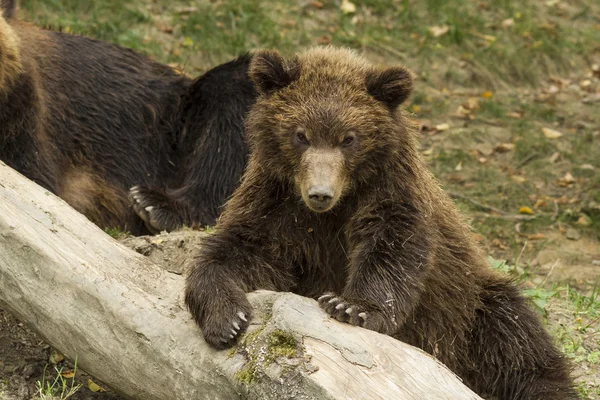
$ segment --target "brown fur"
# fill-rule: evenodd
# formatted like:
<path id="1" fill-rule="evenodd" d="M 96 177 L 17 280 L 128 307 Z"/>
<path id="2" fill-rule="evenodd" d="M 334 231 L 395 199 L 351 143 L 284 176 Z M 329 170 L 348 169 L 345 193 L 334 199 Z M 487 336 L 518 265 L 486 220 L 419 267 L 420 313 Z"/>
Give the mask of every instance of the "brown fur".
<path id="1" fill-rule="evenodd" d="M 257 95 L 247 73 L 250 57 L 244 56 L 215 68 L 195 80 L 177 74 L 169 67 L 155 62 L 128 49 L 84 37 L 41 29 L 13 18 L 17 1 L 2 0 L 0 19 L 0 159 L 29 178 L 60 196 L 103 228 L 114 227 L 136 234 L 176 229 L 182 226 L 203 226 L 213 224 L 223 203 L 237 185 L 246 162 L 247 151 L 243 130 L 244 116 Z"/>
<path id="2" fill-rule="evenodd" d="M 23 67 L 21 62 L 20 47 L 20 41 L 18 37 L 11 27 L 10 27 L 5 19 L 1 16 L 2 11 L 0 8 L 0 33 L 3 37 L 0 41 L 0 96 L 5 96 L 7 92 L 22 71 Z"/>
<path id="3" fill-rule="evenodd" d="M 509 279 L 490 270 L 470 231 L 447 195 L 443 192 L 418 153 L 415 134 L 397 106 L 409 96 L 412 76 L 403 67 L 377 69 L 352 52 L 329 47 L 309 50 L 287 61 L 274 51 L 258 52 L 251 65 L 251 74 L 262 94 L 246 120 L 251 156 L 241 185 L 225 208 L 215 233 L 207 238 L 187 282 L 186 302 L 208 342 L 219 349 L 231 346 L 246 327 L 252 311 L 244 293 L 258 289 L 289 291 L 316 298 L 328 313 L 339 320 L 387 334 L 421 348 L 440 359 L 481 396 L 506 400 L 531 399 L 575 399 L 566 363 L 537 317 Z M 322 188 L 324 196 L 307 196 L 309 189 Z"/>

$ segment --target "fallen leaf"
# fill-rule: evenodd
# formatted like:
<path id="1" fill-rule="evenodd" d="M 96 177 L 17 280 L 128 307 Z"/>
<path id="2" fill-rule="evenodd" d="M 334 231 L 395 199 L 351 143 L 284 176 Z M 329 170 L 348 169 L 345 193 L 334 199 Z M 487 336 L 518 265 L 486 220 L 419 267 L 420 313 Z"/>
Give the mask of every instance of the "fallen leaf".
<path id="1" fill-rule="evenodd" d="M 482 155 L 488 157 L 492 155 L 494 151 L 494 147 L 491 144 L 487 143 L 479 143 L 474 146 L 473 149 L 480 153 Z"/>
<path id="2" fill-rule="evenodd" d="M 546 239 L 546 236 L 542 233 L 538 233 L 530 235 L 527 236 L 528 240 L 541 240 Z"/>
<path id="3" fill-rule="evenodd" d="M 547 205 L 547 202 L 545 200 L 541 199 L 538 199 L 534 205 L 534 209 L 539 209 L 537 208 L 543 207 Z"/>
<path id="4" fill-rule="evenodd" d="M 560 155 L 560 153 L 558 152 L 554 152 L 556 153 L 553 153 L 551 157 L 549 159 L 550 163 L 555 163 L 559 157 Z"/>
<path id="5" fill-rule="evenodd" d="M 182 44 L 185 47 L 192 47 L 194 43 L 190 36 L 186 37 L 185 38 Z"/>
<path id="6" fill-rule="evenodd" d="M 521 183 L 523 183 L 527 181 L 525 177 L 517 175 L 512 175 L 511 178 L 514 182 Z"/>
<path id="7" fill-rule="evenodd" d="M 579 82 L 579 86 L 583 89 L 585 89 L 591 86 L 592 84 L 591 80 L 587 79 L 583 80 L 584 81 Z"/>
<path id="8" fill-rule="evenodd" d="M 64 360 L 64 355 L 61 353 L 55 350 L 52 350 L 49 359 L 50 364 L 57 364 Z"/>
<path id="9" fill-rule="evenodd" d="M 519 119 L 523 117 L 523 112 L 517 111 L 513 111 L 509 112 L 505 115 L 511 118 Z"/>
<path id="10" fill-rule="evenodd" d="M 514 25 L 514 20 L 513 18 L 509 18 L 502 21 L 502 25 L 504 28 L 508 28 Z"/>
<path id="11" fill-rule="evenodd" d="M 477 98 L 472 97 L 468 99 L 462 104 L 462 108 L 463 107 L 468 110 L 478 110 L 480 107 L 478 98 Z"/>
<path id="12" fill-rule="evenodd" d="M 580 164 L 580 169 L 587 170 L 593 170 L 596 168 L 593 165 L 589 164 L 582 164 L 581 166 Z"/>
<path id="13" fill-rule="evenodd" d="M 433 153 L 433 148 L 428 148 L 430 149 L 427 149 L 423 151 L 422 152 L 423 155 L 428 156 L 432 155 Z"/>
<path id="14" fill-rule="evenodd" d="M 356 11 L 356 5 L 353 3 L 347 0 L 342 0 L 342 2 L 340 6 L 340 10 L 341 10 L 343 14 L 348 14 L 355 13 Z"/>
<path id="15" fill-rule="evenodd" d="M 488 159 L 487 161 L 487 158 L 483 157 L 480 157 L 478 160 L 480 164 L 484 164 L 487 163 Z"/>
<path id="16" fill-rule="evenodd" d="M 195 13 L 198 9 L 197 7 L 189 6 L 185 7 L 177 7 L 175 8 L 175 12 L 178 14 L 188 14 Z"/>
<path id="17" fill-rule="evenodd" d="M 481 97 L 486 98 L 488 99 L 492 97 L 493 95 L 491 91 L 486 91 L 481 94 Z"/>
<path id="18" fill-rule="evenodd" d="M 438 131 L 445 131 L 449 129 L 450 127 L 451 126 L 447 123 L 443 123 L 435 126 L 435 129 Z"/>
<path id="19" fill-rule="evenodd" d="M 596 78 L 600 78 L 600 64 L 593 64 L 591 68 L 592 71 L 592 75 L 596 77 Z"/>
<path id="20" fill-rule="evenodd" d="M 572 174 L 569 172 L 567 172 L 563 178 L 560 179 L 568 183 L 574 183 L 576 181 Z"/>
<path id="21" fill-rule="evenodd" d="M 463 169 L 463 164 L 461 160 L 456 166 L 455 169 L 455 171 L 462 171 Z"/>
<path id="22" fill-rule="evenodd" d="M 428 28 L 429 32 L 435 37 L 439 37 L 445 35 L 449 30 L 449 26 L 445 25 L 441 25 L 443 26 L 432 26 Z"/>
<path id="23" fill-rule="evenodd" d="M 320 1 L 312 1 L 311 4 L 313 7 L 318 8 L 320 9 L 324 7 L 324 3 L 323 3 Z"/>
<path id="24" fill-rule="evenodd" d="M 411 111 L 415 113 L 416 113 L 420 112 L 421 108 L 419 105 L 414 105 L 414 103 L 411 107 Z"/>
<path id="25" fill-rule="evenodd" d="M 564 135 L 560 132 L 552 129 L 547 128 L 543 128 L 542 131 L 545 137 L 549 138 L 550 139 L 555 139 L 563 136 Z"/>
<path id="26" fill-rule="evenodd" d="M 520 214 L 528 214 L 533 215 L 534 213 L 534 212 L 530 207 L 524 206 L 520 208 L 519 211 Z"/>
<path id="27" fill-rule="evenodd" d="M 330 44 L 332 41 L 332 37 L 329 35 L 323 35 L 318 38 L 317 41 L 318 44 L 323 45 Z"/>
<path id="28" fill-rule="evenodd" d="M 591 220 L 588 216 L 584 215 L 582 215 L 576 222 L 576 224 L 583 226 L 588 226 L 591 224 Z"/>
<path id="29" fill-rule="evenodd" d="M 95 383 L 90 379 L 88 379 L 88 386 L 89 390 L 93 392 L 97 392 L 101 393 L 106 391 L 106 390 Z"/>
<path id="30" fill-rule="evenodd" d="M 506 152 L 511 151 L 515 148 L 515 144 L 511 143 L 500 143 L 502 144 L 498 144 L 495 149 L 496 151 L 502 153 Z"/>
<path id="31" fill-rule="evenodd" d="M 61 375 L 63 378 L 68 379 L 74 378 L 75 374 L 72 370 L 63 370 L 61 373 Z"/>

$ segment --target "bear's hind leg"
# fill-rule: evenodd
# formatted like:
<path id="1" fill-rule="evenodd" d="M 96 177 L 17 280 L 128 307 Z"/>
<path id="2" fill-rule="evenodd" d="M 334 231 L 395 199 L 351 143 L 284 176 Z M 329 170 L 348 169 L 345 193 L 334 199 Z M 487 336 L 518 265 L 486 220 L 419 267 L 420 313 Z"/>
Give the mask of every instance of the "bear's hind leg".
<path id="1" fill-rule="evenodd" d="M 477 311 L 476 323 L 472 332 L 472 340 L 470 350 L 470 357 L 474 368 L 468 380 L 471 387 L 482 396 L 489 396 L 502 400 L 558 400 L 577 399 L 569 374 L 570 370 L 567 361 L 555 346 L 551 337 L 546 331 L 538 317 L 529 307 L 514 285 L 506 281 L 497 281 L 488 285 L 482 294 L 482 308 Z"/>

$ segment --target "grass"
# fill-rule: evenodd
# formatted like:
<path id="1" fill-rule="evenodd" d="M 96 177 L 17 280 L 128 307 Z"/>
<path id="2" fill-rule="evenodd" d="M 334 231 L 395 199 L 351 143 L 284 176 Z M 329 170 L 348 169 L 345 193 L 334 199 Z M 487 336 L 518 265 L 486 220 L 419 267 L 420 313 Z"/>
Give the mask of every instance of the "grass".
<path id="1" fill-rule="evenodd" d="M 43 400 L 66 400 L 72 397 L 82 386 L 81 384 L 75 384 L 75 377 L 77 369 L 77 361 L 76 359 L 72 373 L 70 378 L 64 378 L 63 373 L 64 367 L 59 368 L 54 365 L 54 369 L 57 376 L 53 379 L 46 380 L 46 372 L 48 365 L 44 368 L 44 372 L 41 381 L 36 382 L 36 399 Z"/>
<path id="2" fill-rule="evenodd" d="M 444 85 L 479 86 L 496 87 L 515 82 L 535 84 L 545 75 L 571 70 L 574 63 L 585 60 L 591 47 L 600 40 L 593 16 L 600 8 L 593 3 L 565 11 L 546 2 L 533 0 L 519 1 L 477 2 L 461 0 L 380 0 L 357 2 L 356 13 L 344 14 L 336 1 L 327 0 L 311 3 L 276 0 L 271 2 L 235 0 L 207 2 L 169 2 L 162 0 L 152 2 L 103 0 L 92 2 L 46 0 L 40 1 L 22 0 L 22 8 L 27 18 L 39 24 L 66 29 L 141 50 L 165 62 L 184 64 L 194 69 L 222 62 L 256 47 L 274 47 L 290 52 L 302 46 L 329 43 L 353 47 L 365 52 L 378 54 L 390 61 L 402 61 L 419 71 L 427 71 L 436 66 L 445 71 Z M 433 26 L 447 27 L 447 33 L 437 37 L 429 30 Z"/>

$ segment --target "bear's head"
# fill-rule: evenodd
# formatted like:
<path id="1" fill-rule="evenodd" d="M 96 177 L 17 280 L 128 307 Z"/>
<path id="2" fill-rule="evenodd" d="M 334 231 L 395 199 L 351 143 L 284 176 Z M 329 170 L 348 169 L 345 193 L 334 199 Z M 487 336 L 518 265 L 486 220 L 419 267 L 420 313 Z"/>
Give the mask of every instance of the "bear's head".
<path id="1" fill-rule="evenodd" d="M 261 95 L 250 112 L 246 125 L 251 152 L 251 162 L 263 173 L 292 184 L 310 210 L 317 212 L 328 212 L 351 190 L 378 179 L 387 161 L 398 157 L 407 141 L 402 115 L 396 108 L 408 98 L 412 88 L 411 74 L 403 67 L 378 68 L 373 66 L 350 50 L 328 47 L 314 48 L 287 59 L 274 50 L 259 51 L 254 55 L 250 68 L 250 75 Z"/>

